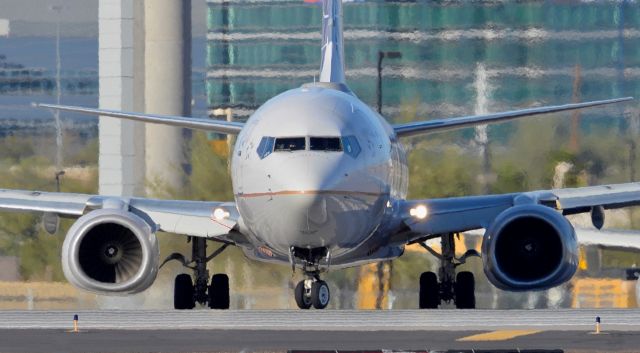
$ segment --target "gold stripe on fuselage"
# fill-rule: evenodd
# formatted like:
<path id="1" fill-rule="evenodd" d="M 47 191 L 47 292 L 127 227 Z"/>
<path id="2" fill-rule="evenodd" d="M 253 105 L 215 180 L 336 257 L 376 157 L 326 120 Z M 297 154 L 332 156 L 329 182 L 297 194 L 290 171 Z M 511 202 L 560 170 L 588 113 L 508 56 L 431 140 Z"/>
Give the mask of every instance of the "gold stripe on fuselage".
<path id="1" fill-rule="evenodd" d="M 295 190 L 282 190 L 284 191 L 270 192 L 250 193 L 236 194 L 235 196 L 239 198 L 251 198 L 268 196 L 289 195 L 335 195 L 358 196 L 371 196 L 375 197 L 387 195 L 384 193 L 357 191 L 326 190 L 303 190 L 299 191 Z"/>

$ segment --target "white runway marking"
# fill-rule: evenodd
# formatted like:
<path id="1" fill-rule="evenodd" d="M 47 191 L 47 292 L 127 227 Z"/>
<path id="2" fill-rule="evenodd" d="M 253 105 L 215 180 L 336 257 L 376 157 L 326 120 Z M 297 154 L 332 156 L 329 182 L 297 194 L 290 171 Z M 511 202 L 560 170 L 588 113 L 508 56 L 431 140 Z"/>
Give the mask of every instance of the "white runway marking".
<path id="1" fill-rule="evenodd" d="M 34 328 L 57 329 L 69 329 L 73 327 L 73 314 L 79 314 L 79 329 L 124 329 L 128 330 L 173 329 L 286 330 L 330 330 L 334 331 L 411 330 L 505 330 L 509 329 L 550 330 L 593 330 L 595 326 L 595 317 L 600 316 L 602 320 L 602 328 L 604 332 L 613 330 L 640 331 L 640 310 L 633 309 L 617 310 L 613 309 L 591 310 L 425 310 L 359 311 L 334 310 L 318 311 L 297 311 L 277 310 L 271 311 L 241 310 L 220 311 L 210 310 L 175 311 L 0 311 L 0 329 L 21 329 Z"/>

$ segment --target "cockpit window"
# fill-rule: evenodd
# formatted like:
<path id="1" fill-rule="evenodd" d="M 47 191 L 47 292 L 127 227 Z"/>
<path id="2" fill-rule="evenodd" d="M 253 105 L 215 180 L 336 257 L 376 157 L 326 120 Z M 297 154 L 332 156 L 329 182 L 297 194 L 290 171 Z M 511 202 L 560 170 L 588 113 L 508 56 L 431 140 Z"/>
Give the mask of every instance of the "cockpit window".
<path id="1" fill-rule="evenodd" d="M 275 138 L 275 145 L 274 152 L 283 151 L 297 151 L 306 149 L 306 141 L 305 137 L 292 137 L 288 138 Z"/>
<path id="2" fill-rule="evenodd" d="M 348 136 L 346 136 L 342 138 L 342 142 L 344 149 L 345 153 L 349 155 L 354 158 L 357 158 L 361 151 L 361 148 L 356 137 L 352 135 Z"/>
<path id="3" fill-rule="evenodd" d="M 263 137 L 261 140 L 257 149 L 257 152 L 261 160 L 265 158 L 272 153 L 274 145 L 275 139 L 274 137 Z"/>
<path id="4" fill-rule="evenodd" d="M 339 137 L 310 137 L 310 150 L 315 151 L 326 151 L 331 152 L 342 151 L 342 145 Z"/>

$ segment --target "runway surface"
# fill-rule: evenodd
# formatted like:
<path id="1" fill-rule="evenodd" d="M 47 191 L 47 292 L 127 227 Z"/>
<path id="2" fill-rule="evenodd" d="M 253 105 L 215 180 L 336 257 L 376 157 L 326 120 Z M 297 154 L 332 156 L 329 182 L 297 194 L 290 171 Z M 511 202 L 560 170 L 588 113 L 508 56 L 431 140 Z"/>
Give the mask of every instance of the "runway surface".
<path id="1" fill-rule="evenodd" d="M 496 311 L 491 310 L 367 311 L 234 311 L 195 310 L 191 311 L 0 311 L 0 352 L 247 352 L 284 352 L 290 349 L 307 350 L 406 350 L 444 352 L 449 350 L 494 349 L 503 352 L 527 349 L 560 349 L 566 352 L 640 352 L 640 310 L 608 310 L 524 310 Z M 80 333 L 71 333 L 73 314 L 79 315 Z M 596 315 L 601 317 L 603 333 L 593 334 Z"/>
<path id="2" fill-rule="evenodd" d="M 394 350 L 430 352 L 428 351 L 444 352 L 452 350 L 500 350 L 500 353 L 513 352 L 524 352 L 524 350 L 563 350 L 567 352 L 637 352 L 640 334 L 620 332 L 598 335 L 592 335 L 586 332 L 564 331 L 543 332 L 503 341 L 458 341 L 458 339 L 478 332 L 428 331 L 424 332 L 408 331 L 359 332 L 349 331 L 303 331 L 195 330 L 191 331 L 179 330 L 161 331 L 153 330 L 133 331 L 91 330 L 76 334 L 70 333 L 60 330 L 0 330 L 0 351 L 17 353 L 24 352 L 34 353 L 75 352 L 285 352 L 289 350 L 317 350 L 334 351 L 339 350 L 376 352 Z"/>
<path id="3" fill-rule="evenodd" d="M 608 330 L 640 331 L 640 309 L 610 309 L 590 310 L 392 310 L 378 311 L 326 310 L 322 311 L 280 310 L 261 311 L 253 310 L 204 310 L 182 311 L 171 310 L 163 311 L 119 311 L 115 310 L 103 311 L 0 311 L 0 329 L 32 328 L 45 329 L 63 329 L 71 327 L 73 315 L 78 314 L 81 327 L 87 329 L 131 329 L 138 330 L 151 329 L 155 330 L 164 329 L 283 330 L 362 331 L 391 330 L 397 331 L 436 330 L 492 330 L 515 329 L 576 330 L 590 330 L 594 328 L 596 315 L 601 317 L 602 325 Z"/>

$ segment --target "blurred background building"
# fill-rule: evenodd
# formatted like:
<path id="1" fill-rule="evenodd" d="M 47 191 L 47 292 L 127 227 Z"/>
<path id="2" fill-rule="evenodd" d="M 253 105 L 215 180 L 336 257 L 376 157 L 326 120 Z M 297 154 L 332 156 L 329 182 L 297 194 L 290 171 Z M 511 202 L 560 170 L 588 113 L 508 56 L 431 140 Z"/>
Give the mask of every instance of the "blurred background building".
<path id="1" fill-rule="evenodd" d="M 385 61 L 383 70 L 384 96 L 383 114 L 394 119 L 405 106 L 418 104 L 417 113 L 422 117 L 443 117 L 468 113 L 474 109 L 476 92 L 473 83 L 480 62 L 493 89 L 488 109 L 493 110 L 536 104 L 552 104 L 572 101 L 574 93 L 573 84 L 576 65 L 581 68 L 581 100 L 630 95 L 640 96 L 640 8 L 637 3 L 622 1 L 493 1 L 480 2 L 454 1 L 357 1 L 344 4 L 345 50 L 348 83 L 355 93 L 366 102 L 375 106 L 376 94 L 374 82 L 379 51 L 398 51 L 403 58 Z M 277 93 L 315 79 L 319 65 L 318 44 L 321 38 L 318 29 L 319 5 L 300 1 L 246 1 L 208 0 L 206 61 L 207 65 L 206 93 L 210 116 L 216 108 L 232 108 L 235 118 L 244 119 L 258 106 Z"/>

